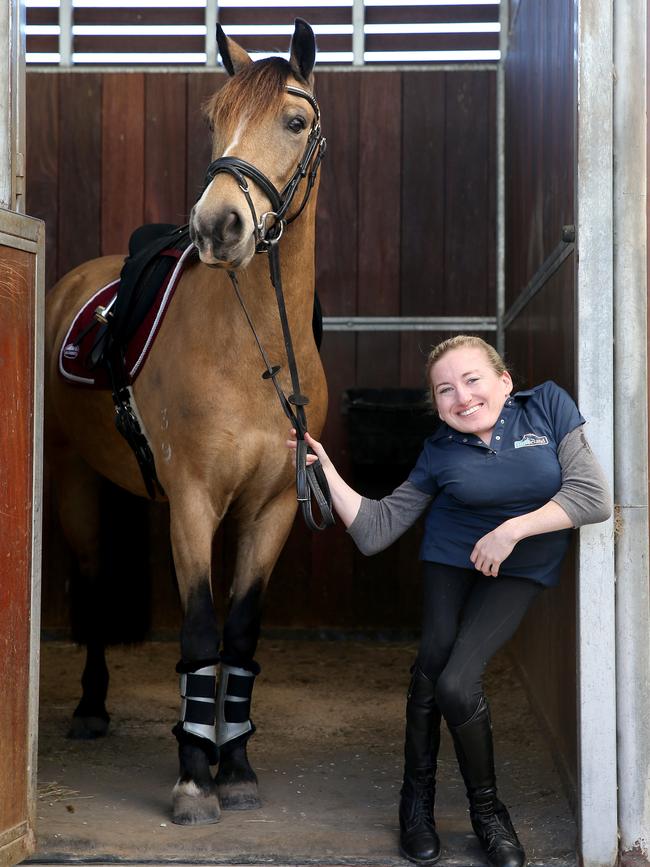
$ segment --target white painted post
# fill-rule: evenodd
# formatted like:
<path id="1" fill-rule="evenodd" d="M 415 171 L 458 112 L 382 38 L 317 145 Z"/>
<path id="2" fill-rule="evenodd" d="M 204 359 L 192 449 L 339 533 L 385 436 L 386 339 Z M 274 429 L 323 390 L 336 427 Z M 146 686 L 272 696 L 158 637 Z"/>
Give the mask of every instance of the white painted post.
<path id="1" fill-rule="evenodd" d="M 205 43 L 206 53 L 206 66 L 213 69 L 217 63 L 217 48 L 216 29 L 218 18 L 218 0 L 207 0 L 205 13 L 206 35 Z"/>
<path id="2" fill-rule="evenodd" d="M 14 131 L 13 135 L 14 145 L 13 191 L 14 199 L 14 209 L 20 213 L 25 213 L 26 183 L 26 41 L 25 33 L 26 23 L 26 10 L 24 2 L 18 2 L 18 12 L 15 22 L 14 38 L 16 47 L 14 58 L 14 74 L 15 86 L 13 96 Z"/>
<path id="3" fill-rule="evenodd" d="M 12 119 L 12 103 L 11 99 L 12 81 L 12 19 L 17 5 L 16 0 L 0 5 L 0 207 L 12 208 Z"/>
<path id="4" fill-rule="evenodd" d="M 614 65 L 616 76 L 614 91 L 614 298 L 615 373 L 615 493 L 620 527 L 616 537 L 617 669 L 619 820 L 621 856 L 634 855 L 636 864 L 650 864 L 650 594 L 648 564 L 648 430 L 647 335 L 647 177 L 646 154 L 647 132 L 646 102 L 647 0 L 614 0 Z"/>
<path id="5" fill-rule="evenodd" d="M 61 66 L 68 67 L 72 65 L 73 57 L 73 0 L 60 0 L 59 15 L 60 34 L 59 35 L 59 62 Z"/>
<path id="6" fill-rule="evenodd" d="M 587 433 L 593 448 L 611 483 L 613 476 L 613 260 L 612 180 L 613 176 L 612 129 L 613 82 L 612 77 L 612 0 L 576 0 L 577 28 L 577 177 L 576 184 L 577 378 L 579 406 L 588 420 Z M 581 528 L 578 557 L 578 771 L 579 793 L 579 856 L 582 867 L 609 867 L 616 863 L 618 851 L 616 732 L 616 679 L 615 582 L 613 520 Z"/>
<path id="7" fill-rule="evenodd" d="M 0 206 L 11 210 L 24 211 L 24 134 L 25 130 L 24 109 L 24 28 L 20 25 L 24 17 L 24 10 L 18 0 L 10 0 L 0 4 Z"/>
<path id="8" fill-rule="evenodd" d="M 365 37 L 364 26 L 365 28 L 365 7 L 364 0 L 352 0 L 353 45 L 353 65 L 358 66 L 364 65 Z"/>

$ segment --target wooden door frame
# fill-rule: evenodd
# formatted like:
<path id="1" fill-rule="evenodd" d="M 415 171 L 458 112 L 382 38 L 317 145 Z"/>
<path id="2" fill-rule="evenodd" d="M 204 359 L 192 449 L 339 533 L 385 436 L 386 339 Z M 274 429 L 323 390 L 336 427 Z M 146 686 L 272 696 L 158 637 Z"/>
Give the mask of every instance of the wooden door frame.
<path id="1" fill-rule="evenodd" d="M 28 671 L 26 777 L 27 813 L 19 825 L 0 831 L 0 866 L 4 867 L 22 860 L 34 851 L 37 789 L 38 698 L 39 676 L 41 546 L 43 424 L 44 282 L 44 222 L 19 213 L 24 209 L 25 102 L 25 4 L 19 0 L 7 0 L 0 8 L 0 136 L 0 246 L 25 252 L 35 257 L 34 285 L 25 287 L 27 292 L 34 292 L 33 351 L 34 379 L 31 385 L 33 418 L 31 504 L 25 504 L 31 511 L 31 555 Z M 18 365 L 22 359 L 12 359 Z"/>
<path id="2" fill-rule="evenodd" d="M 42 525 L 43 449 L 44 283 L 44 223 L 40 220 L 0 208 L 0 245 L 27 252 L 35 256 L 35 286 L 28 289 L 35 292 L 34 305 L 34 354 L 33 407 L 31 540 L 29 689 L 27 699 L 28 744 L 27 749 L 27 796 L 28 812 L 25 821 L 0 833 L 0 867 L 17 863 L 32 853 L 35 847 L 35 830 L 37 795 L 37 766 L 40 636 Z"/>

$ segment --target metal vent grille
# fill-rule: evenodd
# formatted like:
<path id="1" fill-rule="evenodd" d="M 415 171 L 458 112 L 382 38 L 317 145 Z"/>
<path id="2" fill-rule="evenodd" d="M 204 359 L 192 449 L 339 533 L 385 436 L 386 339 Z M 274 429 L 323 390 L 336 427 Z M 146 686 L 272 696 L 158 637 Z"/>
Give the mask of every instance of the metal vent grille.
<path id="1" fill-rule="evenodd" d="M 48 2 L 43 1 L 36 6 L 27 3 L 26 16 L 26 47 L 28 63 L 59 63 L 59 38 L 60 34 L 59 17 L 59 0 L 52 0 Z"/>
<path id="2" fill-rule="evenodd" d="M 27 0 L 27 63 L 71 65 L 213 65 L 216 57 L 214 26 L 217 18 L 231 36 L 257 57 L 285 53 L 296 16 L 308 20 L 316 32 L 318 43 L 317 62 L 339 64 L 496 62 L 499 58 L 499 0 L 440 0 L 397 3 L 384 0 L 302 0 L 301 4 L 284 0 L 222 0 L 217 4 L 209 0 L 99 0 Z"/>
<path id="3" fill-rule="evenodd" d="M 286 54 L 295 17 L 300 17 L 308 21 L 316 34 L 318 48 L 317 63 L 351 63 L 353 59 L 353 6 L 351 0 L 337 4 L 321 2 L 312 4 L 246 3 L 224 0 L 219 4 L 218 17 L 226 32 L 251 53 L 268 54 Z"/>
<path id="4" fill-rule="evenodd" d="M 366 0 L 364 34 L 365 35 L 364 62 L 458 62 L 497 61 L 499 57 L 499 2 L 419 3 L 387 3 L 380 0 Z"/>

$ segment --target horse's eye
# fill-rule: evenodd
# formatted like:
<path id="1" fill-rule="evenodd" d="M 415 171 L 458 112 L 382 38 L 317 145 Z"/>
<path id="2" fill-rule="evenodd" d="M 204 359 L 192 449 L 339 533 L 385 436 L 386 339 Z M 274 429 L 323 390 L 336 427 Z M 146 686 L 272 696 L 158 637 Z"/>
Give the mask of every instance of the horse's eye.
<path id="1" fill-rule="evenodd" d="M 300 116 L 296 116 L 290 120 L 287 124 L 288 129 L 297 134 L 301 132 L 305 129 L 306 123 L 305 119 Z"/>

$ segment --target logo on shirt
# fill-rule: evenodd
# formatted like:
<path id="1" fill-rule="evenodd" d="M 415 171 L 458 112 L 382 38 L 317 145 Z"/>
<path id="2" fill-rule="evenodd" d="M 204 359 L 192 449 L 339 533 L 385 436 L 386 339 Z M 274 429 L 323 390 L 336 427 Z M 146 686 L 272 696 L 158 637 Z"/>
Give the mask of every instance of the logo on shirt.
<path id="1" fill-rule="evenodd" d="M 548 445 L 548 438 L 545 436 L 540 436 L 533 433 L 525 433 L 521 439 L 514 442 L 514 447 L 519 448 L 531 446 L 544 445 Z"/>

